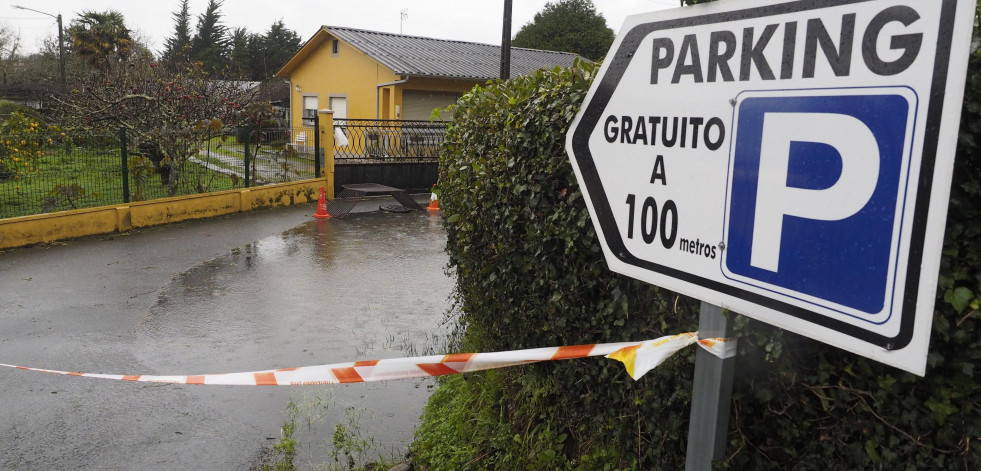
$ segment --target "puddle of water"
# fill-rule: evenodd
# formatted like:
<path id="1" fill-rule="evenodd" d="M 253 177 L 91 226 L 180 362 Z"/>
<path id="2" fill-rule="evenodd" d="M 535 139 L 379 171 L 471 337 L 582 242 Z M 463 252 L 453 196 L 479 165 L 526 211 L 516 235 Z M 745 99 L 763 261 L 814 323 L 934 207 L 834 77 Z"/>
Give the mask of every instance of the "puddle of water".
<path id="1" fill-rule="evenodd" d="M 256 370 L 417 355 L 424 351 L 427 340 L 440 333 L 454 283 L 446 274 L 445 234 L 436 215 L 418 212 L 404 214 L 382 213 L 353 214 L 342 220 L 314 220 L 274 237 L 265 238 L 204 263 L 176 277 L 137 329 L 140 360 L 160 374 L 193 374 Z M 296 434 L 301 444 L 297 464 L 326 462 L 326 444 L 338 423 L 346 424 L 354 413 L 363 436 L 375 439 L 366 456 L 388 456 L 405 448 L 411 438 L 430 390 L 431 381 L 419 380 L 381 383 L 277 388 L 270 392 L 243 387 L 187 388 L 188 393 L 216 400 L 219 413 L 240 414 L 245 410 L 255 415 L 257 428 L 276 431 L 285 420 L 284 412 L 290 399 L 301 408 Z M 323 420 L 309 426 L 305 420 L 325 414 Z"/>

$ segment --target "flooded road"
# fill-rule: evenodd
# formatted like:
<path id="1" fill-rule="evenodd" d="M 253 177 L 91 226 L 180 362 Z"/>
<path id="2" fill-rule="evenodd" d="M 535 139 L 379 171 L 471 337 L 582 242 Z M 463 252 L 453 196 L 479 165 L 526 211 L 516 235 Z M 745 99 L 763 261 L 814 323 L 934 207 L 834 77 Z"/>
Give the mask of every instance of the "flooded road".
<path id="1" fill-rule="evenodd" d="M 309 206 L 157 228 L 123 237 L 74 241 L 61 245 L 13 250 L 0 255 L 0 362 L 74 371 L 134 374 L 197 374 L 257 370 L 426 354 L 425 347 L 441 334 L 453 284 L 446 274 L 445 236 L 437 216 L 426 213 L 355 212 L 343 220 L 313 220 Z M 370 458 L 400 453 L 410 441 L 432 383 L 424 380 L 330 386 L 272 387 L 159 385 L 59 376 L 4 369 L 0 373 L 0 469 L 249 469 L 263 449 L 279 439 L 289 403 L 297 413 L 298 466 L 331 463 L 327 442 L 340 422 L 348 434 L 366 446 L 363 454 Z M 378 201 L 359 205 L 361 211 L 378 208 Z"/>

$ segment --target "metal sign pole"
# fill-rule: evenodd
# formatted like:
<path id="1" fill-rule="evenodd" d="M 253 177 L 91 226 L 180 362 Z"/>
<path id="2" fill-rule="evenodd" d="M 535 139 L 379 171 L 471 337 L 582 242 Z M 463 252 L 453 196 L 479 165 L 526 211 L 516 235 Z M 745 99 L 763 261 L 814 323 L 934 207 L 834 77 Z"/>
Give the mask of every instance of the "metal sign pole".
<path id="1" fill-rule="evenodd" d="M 736 356 L 723 359 L 715 356 L 704 349 L 698 348 L 696 356 L 686 463 L 686 471 L 712 470 L 712 461 L 723 459 L 726 449 L 726 442 Z M 698 332 L 699 338 L 732 338 L 732 323 L 724 316 L 720 307 L 705 302 L 701 302 Z"/>

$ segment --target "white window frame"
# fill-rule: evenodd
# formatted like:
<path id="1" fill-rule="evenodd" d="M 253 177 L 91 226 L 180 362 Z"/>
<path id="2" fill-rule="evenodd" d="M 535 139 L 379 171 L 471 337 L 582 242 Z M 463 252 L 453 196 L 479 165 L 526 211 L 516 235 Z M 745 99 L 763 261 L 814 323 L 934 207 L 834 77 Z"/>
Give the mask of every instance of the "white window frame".
<path id="1" fill-rule="evenodd" d="M 348 115 L 349 103 L 347 94 L 328 94 L 327 101 L 327 107 L 333 111 L 334 111 L 334 119 L 348 119 Z M 337 109 L 334 109 L 332 101 L 336 99 L 343 99 L 345 104 L 343 112 L 339 114 Z"/>
<path id="2" fill-rule="evenodd" d="M 303 94 L 301 97 L 301 126 L 314 126 L 313 116 L 315 116 L 319 108 L 319 94 Z M 312 108 L 307 108 L 308 99 L 313 99 L 315 106 Z M 308 113 L 309 110 L 313 110 L 313 114 Z"/>

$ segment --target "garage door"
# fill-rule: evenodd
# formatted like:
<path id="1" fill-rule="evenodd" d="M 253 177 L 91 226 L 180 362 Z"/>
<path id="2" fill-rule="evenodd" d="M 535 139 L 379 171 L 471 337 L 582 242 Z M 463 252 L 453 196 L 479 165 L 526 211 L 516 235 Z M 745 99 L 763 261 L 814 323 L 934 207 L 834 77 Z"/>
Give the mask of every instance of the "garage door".
<path id="1" fill-rule="evenodd" d="M 405 90 L 403 93 L 403 108 L 402 119 L 409 120 L 423 120 L 428 121 L 433 110 L 437 108 L 444 108 L 453 103 L 463 94 L 450 92 L 437 92 L 427 91 Z M 451 115 L 442 114 L 444 119 L 452 119 Z"/>

